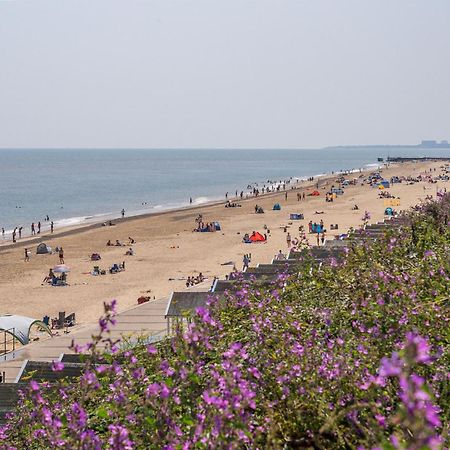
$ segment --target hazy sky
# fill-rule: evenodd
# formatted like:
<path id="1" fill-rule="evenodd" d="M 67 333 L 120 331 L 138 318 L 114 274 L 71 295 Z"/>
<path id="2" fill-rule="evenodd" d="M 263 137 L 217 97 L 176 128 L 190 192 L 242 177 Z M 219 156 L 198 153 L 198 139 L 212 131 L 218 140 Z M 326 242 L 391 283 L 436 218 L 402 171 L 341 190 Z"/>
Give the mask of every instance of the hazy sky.
<path id="1" fill-rule="evenodd" d="M 345 144 L 376 143 L 414 143 L 422 139 L 450 139 L 450 0 L 81 0 L 0 0 L 0 147 L 268 147 L 301 148 Z"/>

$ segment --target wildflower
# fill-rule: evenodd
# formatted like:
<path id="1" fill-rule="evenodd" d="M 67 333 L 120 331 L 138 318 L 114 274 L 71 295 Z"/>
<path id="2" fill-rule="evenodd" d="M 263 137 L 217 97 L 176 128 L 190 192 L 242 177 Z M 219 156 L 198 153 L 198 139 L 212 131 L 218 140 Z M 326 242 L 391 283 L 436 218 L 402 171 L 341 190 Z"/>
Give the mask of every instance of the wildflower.
<path id="1" fill-rule="evenodd" d="M 147 353 L 151 355 L 155 355 L 157 352 L 156 348 L 152 345 L 148 345 L 147 348 Z"/>
<path id="2" fill-rule="evenodd" d="M 52 370 L 55 372 L 61 372 L 64 368 L 64 363 L 63 363 L 59 361 L 53 361 L 52 364 Z"/>
<path id="3" fill-rule="evenodd" d="M 109 425 L 108 429 L 110 430 L 111 436 L 108 442 L 110 445 L 111 450 L 133 450 L 134 446 L 133 442 L 129 438 L 129 434 L 128 429 L 119 424 L 114 425 Z"/>

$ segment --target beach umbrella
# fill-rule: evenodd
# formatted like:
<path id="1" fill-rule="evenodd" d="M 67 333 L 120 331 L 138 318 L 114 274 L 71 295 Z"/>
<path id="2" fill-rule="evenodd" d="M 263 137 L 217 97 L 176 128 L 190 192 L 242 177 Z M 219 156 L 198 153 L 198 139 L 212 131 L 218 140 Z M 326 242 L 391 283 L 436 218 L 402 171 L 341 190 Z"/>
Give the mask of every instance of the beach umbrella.
<path id="1" fill-rule="evenodd" d="M 70 268 L 67 265 L 63 264 L 59 264 L 61 265 L 57 265 L 52 269 L 54 273 L 65 273 L 70 272 Z"/>

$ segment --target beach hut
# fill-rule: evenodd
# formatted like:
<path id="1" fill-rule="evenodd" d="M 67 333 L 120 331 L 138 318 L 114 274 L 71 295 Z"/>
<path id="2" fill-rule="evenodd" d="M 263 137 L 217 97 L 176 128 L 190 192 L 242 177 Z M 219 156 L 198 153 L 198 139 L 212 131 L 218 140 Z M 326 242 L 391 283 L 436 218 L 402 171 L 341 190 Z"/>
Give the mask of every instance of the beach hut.
<path id="1" fill-rule="evenodd" d="M 37 246 L 36 253 L 37 254 L 47 254 L 51 253 L 51 247 L 48 247 L 45 243 L 41 243 Z"/>
<path id="2" fill-rule="evenodd" d="M 173 292 L 169 298 L 169 299 L 165 313 L 165 317 L 167 321 L 167 332 L 169 335 L 176 332 L 177 324 L 182 326 L 190 323 L 198 308 L 206 308 L 209 301 L 219 301 L 224 296 L 215 294 L 210 292 Z"/>
<path id="3" fill-rule="evenodd" d="M 277 204 L 274 204 L 273 209 L 274 210 L 281 210 L 281 207 L 279 203 L 275 203 Z"/>

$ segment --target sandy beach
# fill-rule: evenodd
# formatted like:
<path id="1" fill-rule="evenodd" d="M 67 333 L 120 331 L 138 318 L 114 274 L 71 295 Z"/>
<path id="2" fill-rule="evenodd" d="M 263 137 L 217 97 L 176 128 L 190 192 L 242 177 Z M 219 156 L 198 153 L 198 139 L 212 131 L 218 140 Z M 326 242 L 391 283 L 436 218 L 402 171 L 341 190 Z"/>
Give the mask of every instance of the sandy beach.
<path id="1" fill-rule="evenodd" d="M 319 197 L 308 197 L 303 201 L 297 201 L 297 192 L 311 192 L 314 184 L 305 182 L 293 190 L 287 190 L 287 201 L 283 191 L 241 201 L 239 208 L 224 208 L 224 202 L 149 216 L 141 216 L 117 222 L 115 226 L 92 226 L 81 229 L 58 230 L 54 235 L 42 234 L 39 240 L 54 248 L 63 246 L 65 263 L 72 269 L 68 277 L 69 287 L 55 287 L 41 284 L 50 268 L 59 263 L 58 254 L 36 255 L 36 240 L 30 241 L 22 240 L 14 246 L 7 244 L 0 246 L 0 312 L 24 315 L 40 319 L 45 315 L 55 317 L 59 311 L 75 312 L 79 324 L 94 322 L 103 311 L 103 302 L 117 299 L 119 312 L 137 304 L 138 297 L 143 295 L 158 298 L 168 296 L 172 291 L 186 289 L 186 278 L 201 272 L 208 278 L 203 285 L 206 291 L 214 277 L 223 277 L 231 271 L 232 265 L 223 265 L 232 261 L 240 271 L 244 254 L 251 253 L 251 266 L 269 262 L 279 250 L 287 252 L 285 225 L 293 238 L 298 236 L 298 226 L 303 225 L 306 229 L 309 221 L 324 221 L 328 239 L 360 224 L 365 210 L 371 213 L 371 223 L 384 219 L 385 202 L 378 198 L 379 190 L 366 184 L 346 187 L 344 194 L 331 203 L 325 202 L 325 193 L 336 180 L 335 174 L 321 181 Z M 435 184 L 422 182 L 409 185 L 405 183 L 392 185 L 388 192 L 401 199 L 397 210 L 406 209 L 418 203 L 428 195 L 436 196 L 437 189 L 450 187 L 448 182 L 441 181 Z M 388 179 L 393 176 L 415 176 L 436 168 L 432 175 L 437 175 L 443 162 L 410 162 L 391 166 L 382 170 L 384 177 Z M 218 221 L 223 229 L 213 233 L 194 233 L 195 219 L 201 212 L 204 222 Z M 264 233 L 264 224 L 271 231 L 266 244 L 243 244 L 243 235 L 254 230 Z M 107 270 L 113 263 L 126 263 L 126 271 L 94 277 L 90 273 L 95 265 Z M 133 246 L 135 256 L 125 256 L 128 247 L 105 246 L 108 240 L 126 243 L 131 236 L 136 242 Z M 289 221 L 289 213 L 304 213 L 303 221 Z M 24 247 L 31 248 L 30 262 L 24 261 Z M 262 205 L 266 214 L 254 214 L 255 204 Z M 99 253 L 102 260 L 95 262 L 90 260 L 91 253 Z M 280 203 L 281 211 L 272 211 L 273 203 Z M 339 230 L 330 230 L 330 224 L 339 224 Z M 315 245 L 315 236 L 309 235 L 310 244 Z M 352 179 L 361 175 L 357 173 L 346 177 Z M 360 210 L 351 210 L 356 203 Z M 315 211 L 324 211 L 319 216 Z"/>

